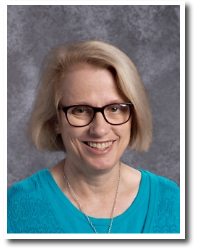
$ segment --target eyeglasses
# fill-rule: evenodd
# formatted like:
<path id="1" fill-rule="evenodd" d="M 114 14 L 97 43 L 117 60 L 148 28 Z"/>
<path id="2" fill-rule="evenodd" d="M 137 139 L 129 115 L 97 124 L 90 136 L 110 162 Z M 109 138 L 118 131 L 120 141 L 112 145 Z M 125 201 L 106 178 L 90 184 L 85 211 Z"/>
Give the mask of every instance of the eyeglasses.
<path id="1" fill-rule="evenodd" d="M 64 107 L 60 106 L 59 107 L 65 114 L 68 122 L 71 126 L 78 127 L 83 127 L 88 125 L 92 122 L 94 118 L 96 113 L 99 112 L 102 114 L 106 122 L 112 125 L 121 125 L 125 123 L 130 119 L 134 105 L 130 103 L 113 103 L 115 104 L 111 104 L 101 107 L 92 107 L 88 105 L 76 105 Z"/>

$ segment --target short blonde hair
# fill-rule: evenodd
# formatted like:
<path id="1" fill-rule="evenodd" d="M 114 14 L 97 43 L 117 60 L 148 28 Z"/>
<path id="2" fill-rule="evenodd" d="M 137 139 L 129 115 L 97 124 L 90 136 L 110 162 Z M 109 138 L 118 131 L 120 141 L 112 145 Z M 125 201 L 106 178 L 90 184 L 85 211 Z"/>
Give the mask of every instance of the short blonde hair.
<path id="1" fill-rule="evenodd" d="M 135 66 L 126 54 L 114 46 L 102 41 L 88 41 L 75 44 L 64 44 L 53 49 L 45 56 L 42 68 L 39 86 L 34 106 L 29 125 L 29 135 L 37 149 L 41 150 L 60 151 L 65 151 L 61 135 L 56 133 L 55 126 L 59 119 L 58 107 L 62 96 L 61 85 L 60 80 L 63 74 L 69 70 L 75 70 L 82 63 L 86 63 L 98 67 L 110 70 L 115 77 L 117 86 L 121 94 L 127 101 L 131 102 L 134 106 L 132 117 L 131 135 L 130 138 L 129 147 L 139 152 L 147 151 L 152 139 L 152 119 L 150 107 L 147 95 L 145 89 L 138 72 Z"/>

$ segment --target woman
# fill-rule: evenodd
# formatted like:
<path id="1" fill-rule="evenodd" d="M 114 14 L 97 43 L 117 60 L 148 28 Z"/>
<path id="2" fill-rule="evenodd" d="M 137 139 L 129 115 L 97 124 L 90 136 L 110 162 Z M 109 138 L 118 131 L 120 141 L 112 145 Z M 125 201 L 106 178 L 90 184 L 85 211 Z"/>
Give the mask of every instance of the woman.
<path id="1" fill-rule="evenodd" d="M 30 135 L 35 146 L 40 150 L 62 150 L 66 152 L 66 158 L 50 169 L 41 170 L 27 179 L 12 186 L 8 192 L 8 233 L 179 233 L 180 229 L 179 212 L 179 187 L 172 181 L 144 170 L 138 170 L 120 162 L 120 158 L 127 147 L 140 152 L 148 150 L 152 137 L 152 124 L 149 103 L 142 83 L 136 68 L 129 58 L 116 47 L 100 41 L 90 41 L 71 45 L 63 45 L 54 49 L 46 56 L 34 108 L 30 121 Z"/>

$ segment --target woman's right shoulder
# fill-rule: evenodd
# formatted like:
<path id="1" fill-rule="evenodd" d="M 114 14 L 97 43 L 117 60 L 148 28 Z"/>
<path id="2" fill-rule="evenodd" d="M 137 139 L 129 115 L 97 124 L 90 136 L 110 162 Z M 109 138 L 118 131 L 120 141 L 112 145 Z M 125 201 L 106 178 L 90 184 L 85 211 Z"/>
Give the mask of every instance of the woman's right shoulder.
<path id="1" fill-rule="evenodd" d="M 27 233 L 34 232 L 32 233 L 45 232 L 52 229 L 57 225 L 50 226 L 51 222 L 55 220 L 55 216 L 51 206 L 51 202 L 48 197 L 47 193 L 50 189 L 51 176 L 49 170 L 45 169 L 39 171 L 26 179 L 15 184 L 9 188 L 7 198 L 7 233 Z M 47 217 L 49 220 L 45 221 Z"/>
<path id="2" fill-rule="evenodd" d="M 33 197 L 37 193 L 38 196 L 38 191 L 42 189 L 42 179 L 45 174 L 46 171 L 49 171 L 45 169 L 39 171 L 25 179 L 14 184 L 8 189 L 7 193 L 7 197 L 8 201 L 12 199 L 19 199 L 27 195 L 31 195 L 32 193 Z"/>

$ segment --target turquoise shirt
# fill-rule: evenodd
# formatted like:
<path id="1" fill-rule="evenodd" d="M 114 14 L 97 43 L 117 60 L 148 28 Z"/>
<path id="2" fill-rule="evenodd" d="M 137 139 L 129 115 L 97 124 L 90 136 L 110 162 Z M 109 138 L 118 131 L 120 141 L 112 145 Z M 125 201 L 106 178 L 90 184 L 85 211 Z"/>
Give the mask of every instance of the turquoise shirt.
<path id="1" fill-rule="evenodd" d="M 85 216 L 82 212 L 77 209 L 63 193 L 54 180 L 49 170 L 45 169 L 38 172 L 27 179 L 13 185 L 8 191 L 8 198 L 7 213 L 8 217 L 7 224 L 7 229 L 8 233 L 94 233 Z M 129 208 L 122 214 L 114 218 L 111 233 L 180 233 L 180 190 L 177 184 L 173 181 L 144 170 L 139 170 L 142 174 L 140 186 L 137 196 Z M 107 233 L 110 222 L 110 219 L 106 219 L 89 217 L 96 229 L 98 233 Z"/>

